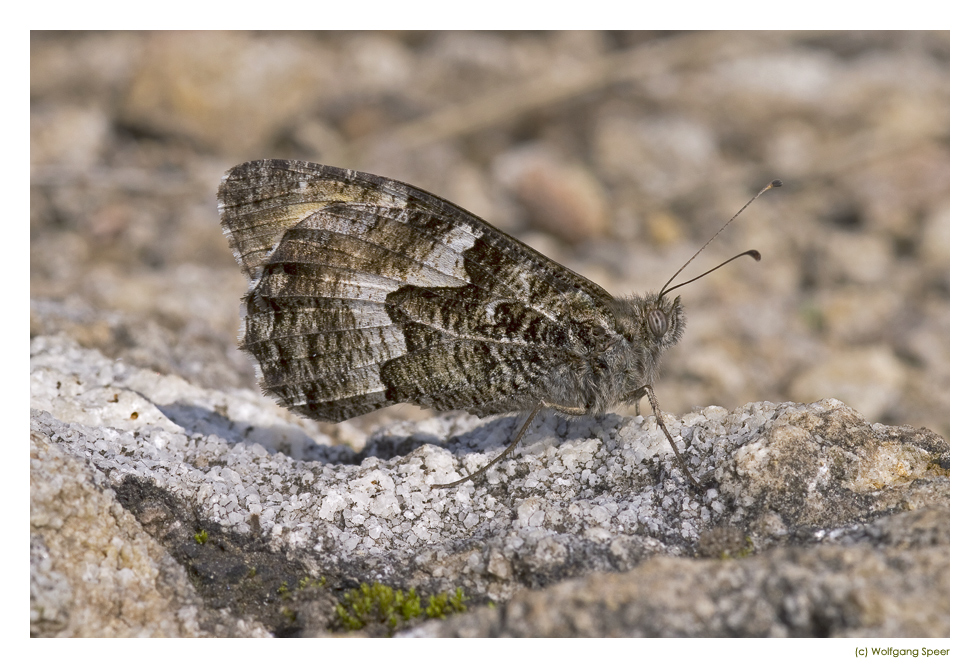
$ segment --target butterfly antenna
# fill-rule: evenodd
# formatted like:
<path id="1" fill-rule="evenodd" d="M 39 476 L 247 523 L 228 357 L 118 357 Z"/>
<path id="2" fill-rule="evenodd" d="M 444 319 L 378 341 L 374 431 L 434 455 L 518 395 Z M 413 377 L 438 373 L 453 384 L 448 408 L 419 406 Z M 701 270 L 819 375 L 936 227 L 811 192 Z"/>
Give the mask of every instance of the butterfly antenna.
<path id="1" fill-rule="evenodd" d="M 761 260 L 761 254 L 754 250 L 747 251 L 731 258 L 725 262 L 702 274 L 696 278 L 681 284 L 672 287 L 668 290 L 671 283 L 707 246 L 753 202 L 770 189 L 782 186 L 782 180 L 776 179 L 771 182 L 761 190 L 733 215 L 685 264 L 669 279 L 660 292 L 660 297 L 672 290 L 678 288 L 702 277 L 739 257 L 746 255 L 750 255 L 757 261 Z"/>

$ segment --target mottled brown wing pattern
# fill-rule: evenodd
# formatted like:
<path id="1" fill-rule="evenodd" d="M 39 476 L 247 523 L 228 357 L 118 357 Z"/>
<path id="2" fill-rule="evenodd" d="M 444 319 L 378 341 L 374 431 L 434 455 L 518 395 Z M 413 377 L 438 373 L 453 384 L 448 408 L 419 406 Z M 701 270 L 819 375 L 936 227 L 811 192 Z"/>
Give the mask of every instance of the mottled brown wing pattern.
<path id="1" fill-rule="evenodd" d="M 269 160 L 243 164 L 229 171 L 218 192 L 222 224 L 242 269 L 253 281 L 245 300 L 243 348 L 255 357 L 262 370 L 263 386 L 290 408 L 319 419 L 338 421 L 401 401 L 439 409 L 466 409 L 481 415 L 531 407 L 542 398 L 539 382 L 550 370 L 574 363 L 574 353 L 593 346 L 613 327 L 609 295 L 593 283 L 550 260 L 451 203 L 406 184 L 376 176 L 309 163 Z"/>

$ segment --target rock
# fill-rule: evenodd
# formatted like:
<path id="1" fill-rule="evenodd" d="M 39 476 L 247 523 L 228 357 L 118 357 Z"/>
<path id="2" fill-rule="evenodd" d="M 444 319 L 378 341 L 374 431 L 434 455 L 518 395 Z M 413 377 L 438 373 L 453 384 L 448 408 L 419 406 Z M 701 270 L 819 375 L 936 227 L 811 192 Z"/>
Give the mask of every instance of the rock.
<path id="1" fill-rule="evenodd" d="M 225 150 L 245 155 L 266 143 L 291 119 L 301 114 L 315 102 L 322 87 L 330 85 L 332 68 L 328 62 L 334 56 L 306 41 L 284 40 L 271 34 L 256 42 L 239 33 L 149 33 L 145 47 L 122 103 L 122 115 L 129 124 L 146 131 L 173 134 Z M 270 51 L 276 54 L 271 58 L 265 57 Z M 246 86 L 239 85 L 244 78 Z"/>
<path id="2" fill-rule="evenodd" d="M 935 547 L 910 553 L 903 549 L 820 545 L 804 548 L 780 548 L 759 556 L 734 560 L 703 560 L 654 557 L 627 573 L 601 574 L 565 581 L 541 591 L 524 590 L 502 606 L 439 622 L 431 622 L 413 632 L 414 636 L 498 637 L 878 637 L 943 637 L 949 634 L 949 551 Z"/>
<path id="3" fill-rule="evenodd" d="M 530 147 L 515 150 L 499 158 L 496 168 L 500 180 L 510 189 L 526 211 L 531 225 L 569 243 L 576 243 L 603 238 L 609 232 L 610 220 L 609 204 L 601 184 L 583 165 L 561 159 L 545 150 Z"/>
<path id="4" fill-rule="evenodd" d="M 949 635 L 949 447 L 930 431 L 870 424 L 835 399 L 808 405 L 755 403 L 730 412 L 715 406 L 666 421 L 706 492 L 691 490 L 653 419 L 613 415 L 572 420 L 550 415 L 535 421 L 515 453 L 478 482 L 446 490 L 430 489 L 484 464 L 507 443 L 520 418 L 450 415 L 395 425 L 374 434 L 362 454 L 326 445 L 311 423 L 284 417 L 282 410 L 252 392 L 201 390 L 178 378 L 141 371 L 60 337 L 37 336 L 32 342 L 32 628 L 37 635 L 139 635 L 318 635 L 336 630 L 335 593 L 370 580 L 431 593 L 462 587 L 471 602 L 497 601 L 497 608 L 417 627 L 409 633 L 428 635 Z M 107 575 L 79 596 L 77 545 L 114 546 L 120 557 L 97 557 Z M 307 591 L 294 609 L 276 596 L 283 583 L 294 590 L 306 578 L 324 578 L 322 597 Z M 139 591 L 139 609 L 108 605 Z M 169 588 L 152 585 L 163 570 L 176 573 Z M 77 493 L 58 501 L 67 472 Z"/>
<path id="5" fill-rule="evenodd" d="M 844 349 L 836 356 L 820 365 L 813 365 L 794 380 L 791 391 L 794 395 L 813 399 L 831 394 L 841 397 L 863 414 L 875 416 L 881 415 L 899 397 L 905 377 L 904 369 L 898 359 L 887 347 L 880 345 L 871 345 Z"/>
<path id="6" fill-rule="evenodd" d="M 208 606 L 197 593 L 191 575 L 142 526 L 138 518 L 126 511 L 107 487 L 103 476 L 38 432 L 31 432 L 31 636 L 104 637 L 136 637 L 265 636 L 269 633 L 258 623 Z"/>

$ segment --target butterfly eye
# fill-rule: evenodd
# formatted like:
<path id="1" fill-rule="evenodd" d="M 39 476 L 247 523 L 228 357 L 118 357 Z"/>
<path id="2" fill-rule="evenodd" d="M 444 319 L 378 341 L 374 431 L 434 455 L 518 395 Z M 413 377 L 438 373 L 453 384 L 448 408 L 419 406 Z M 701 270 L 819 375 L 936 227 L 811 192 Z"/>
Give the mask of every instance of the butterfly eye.
<path id="1" fill-rule="evenodd" d="M 668 326 L 668 320 L 664 312 L 659 309 L 655 309 L 648 314 L 648 325 L 655 337 L 660 338 L 667 332 Z"/>

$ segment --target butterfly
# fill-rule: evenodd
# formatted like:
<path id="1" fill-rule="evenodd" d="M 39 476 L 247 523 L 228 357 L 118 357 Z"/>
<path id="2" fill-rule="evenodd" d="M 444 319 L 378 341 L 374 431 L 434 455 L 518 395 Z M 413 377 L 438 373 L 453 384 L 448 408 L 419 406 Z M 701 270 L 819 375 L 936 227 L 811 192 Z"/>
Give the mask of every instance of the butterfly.
<path id="1" fill-rule="evenodd" d="M 664 424 L 653 390 L 663 353 L 680 339 L 686 322 L 679 297 L 667 298 L 668 287 L 655 294 L 619 298 L 449 201 L 402 182 L 362 172 L 299 161 L 261 160 L 241 164 L 228 171 L 217 190 L 221 224 L 238 263 L 251 282 L 244 297 L 242 348 L 256 360 L 262 388 L 290 410 L 317 420 L 338 422 L 401 402 L 438 410 L 463 410 L 481 416 L 522 411 L 529 414 L 507 448 L 478 472 L 449 483 L 431 484 L 433 488 L 455 486 L 482 474 L 516 447 L 537 413 L 546 407 L 570 415 L 601 415 L 618 403 L 632 404 L 647 396 L 686 476 L 697 486 Z"/>

